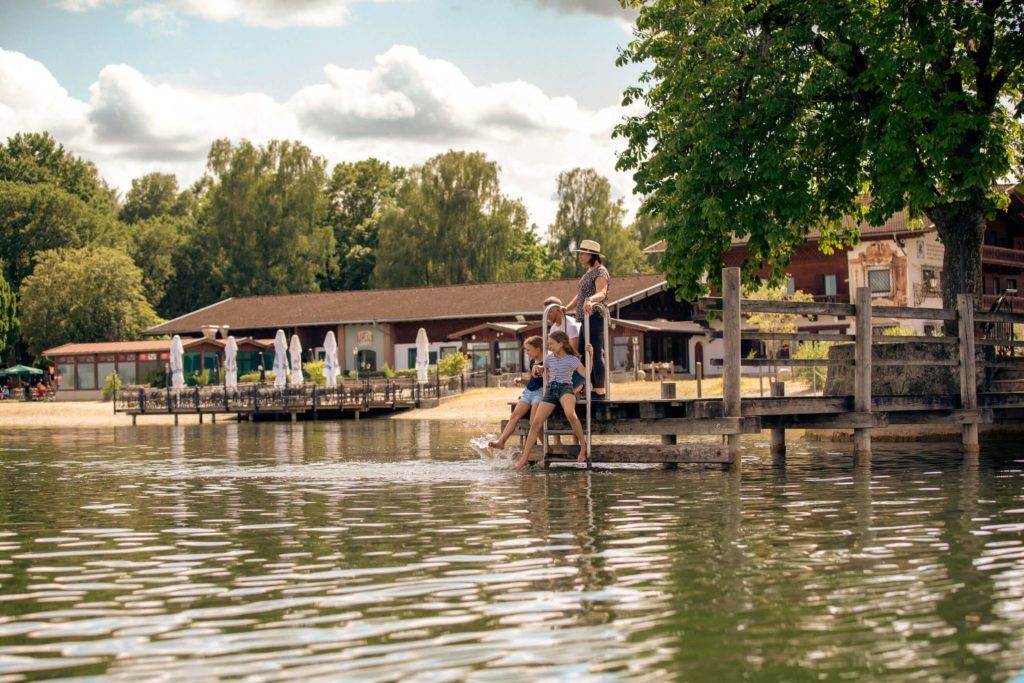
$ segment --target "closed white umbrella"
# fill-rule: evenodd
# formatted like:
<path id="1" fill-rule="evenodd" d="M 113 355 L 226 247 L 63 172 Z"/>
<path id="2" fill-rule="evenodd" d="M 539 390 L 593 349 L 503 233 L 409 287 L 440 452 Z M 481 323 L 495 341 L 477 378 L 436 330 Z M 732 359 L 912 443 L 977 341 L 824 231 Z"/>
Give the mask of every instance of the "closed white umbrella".
<path id="1" fill-rule="evenodd" d="M 303 385 L 302 362 L 301 356 L 302 352 L 301 343 L 297 335 L 293 335 L 291 339 L 289 352 L 291 359 L 291 383 L 295 385 Z"/>
<path id="2" fill-rule="evenodd" d="M 337 383 L 337 378 L 340 372 L 338 353 L 338 347 L 335 335 L 333 331 L 329 331 L 325 337 L 324 346 L 325 355 L 323 372 L 326 386 L 331 387 L 335 387 Z"/>
<path id="3" fill-rule="evenodd" d="M 225 385 L 228 389 L 237 387 L 237 342 L 233 336 L 229 336 L 225 346 L 224 368 L 225 374 Z"/>
<path id="4" fill-rule="evenodd" d="M 170 360 L 171 378 L 171 385 L 173 389 L 180 390 L 184 388 L 183 359 L 183 345 L 179 335 L 174 335 L 171 342 Z"/>
<path id="5" fill-rule="evenodd" d="M 287 343 L 285 334 L 283 330 L 278 330 L 275 336 L 274 345 L 274 361 L 273 370 L 275 387 L 285 387 L 287 380 L 288 367 L 287 358 Z"/>
<path id="6" fill-rule="evenodd" d="M 429 381 L 428 371 L 429 365 L 429 341 L 427 333 L 423 327 L 418 330 L 416 345 L 417 351 L 416 369 L 418 382 L 424 383 Z"/>

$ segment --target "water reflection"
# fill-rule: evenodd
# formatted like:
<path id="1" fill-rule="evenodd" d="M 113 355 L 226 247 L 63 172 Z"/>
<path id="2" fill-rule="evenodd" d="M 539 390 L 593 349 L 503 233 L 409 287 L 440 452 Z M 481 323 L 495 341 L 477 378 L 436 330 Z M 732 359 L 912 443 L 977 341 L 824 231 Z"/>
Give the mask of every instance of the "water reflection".
<path id="1" fill-rule="evenodd" d="M 999 455 L 1012 447 L 995 447 L 973 464 L 935 447 L 877 453 L 873 467 L 853 467 L 846 456 L 816 448 L 792 449 L 786 469 L 773 468 L 761 442 L 753 442 L 743 476 L 711 470 L 518 473 L 492 467 L 472 456 L 465 443 L 475 434 L 437 423 L 366 421 L 293 424 L 228 424 L 115 431 L 0 435 L 0 678 L 106 676 L 114 680 L 247 678 L 253 680 L 673 679 L 722 681 L 745 679 L 1006 679 L 1024 670 L 1024 549 L 1020 463 Z"/>

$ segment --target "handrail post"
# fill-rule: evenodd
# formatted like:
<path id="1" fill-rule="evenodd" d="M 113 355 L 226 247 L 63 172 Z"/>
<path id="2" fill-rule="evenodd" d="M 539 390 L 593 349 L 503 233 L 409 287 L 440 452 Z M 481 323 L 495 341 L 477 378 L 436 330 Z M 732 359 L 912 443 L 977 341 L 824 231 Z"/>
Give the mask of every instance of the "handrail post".
<path id="1" fill-rule="evenodd" d="M 698 399 L 702 398 L 702 390 L 703 368 L 703 364 L 701 361 L 697 361 L 695 369 L 696 379 L 696 394 Z"/>
<path id="2" fill-rule="evenodd" d="M 545 367 L 541 374 L 542 380 L 542 392 L 546 395 L 548 387 L 548 374 L 546 370 L 546 365 L 548 354 L 548 319 L 550 311 L 561 306 L 557 304 L 550 304 L 544 308 L 542 316 L 542 363 Z M 546 420 L 541 430 L 542 454 L 542 466 L 547 467 L 547 451 L 548 447 L 547 426 Z M 587 400 L 589 401 L 590 385 L 589 387 L 590 378 L 589 371 L 586 377 L 586 384 Z"/>
<path id="3" fill-rule="evenodd" d="M 969 294 L 959 294 L 957 298 L 957 308 L 959 328 L 960 376 L 961 407 L 965 410 L 977 411 L 977 387 L 975 330 L 973 301 Z M 965 455 L 974 456 L 979 453 L 979 430 L 977 420 L 963 423 L 962 432 L 962 441 Z"/>
<path id="4" fill-rule="evenodd" d="M 740 268 L 730 267 L 723 270 L 723 338 L 724 346 L 723 369 L 723 417 L 741 417 L 741 317 L 740 305 L 741 291 Z M 741 463 L 740 434 L 729 434 L 726 440 L 729 453 L 730 465 L 738 471 Z"/>
<path id="5" fill-rule="evenodd" d="M 861 420 L 872 411 L 872 304 L 870 287 L 860 287 L 856 290 L 855 329 L 856 334 L 855 348 L 854 410 Z M 854 457 L 857 462 L 869 463 L 872 455 L 871 432 L 870 427 L 854 428 Z"/>

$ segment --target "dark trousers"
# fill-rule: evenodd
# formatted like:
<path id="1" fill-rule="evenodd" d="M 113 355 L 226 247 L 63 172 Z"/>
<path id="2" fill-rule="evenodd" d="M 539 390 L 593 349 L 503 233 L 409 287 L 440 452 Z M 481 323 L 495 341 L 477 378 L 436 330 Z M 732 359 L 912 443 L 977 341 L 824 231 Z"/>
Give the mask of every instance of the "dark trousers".
<path id="1" fill-rule="evenodd" d="M 601 314 L 596 311 L 589 315 L 590 339 L 587 338 L 586 325 L 581 331 L 580 352 L 586 360 L 586 352 L 585 347 L 589 342 L 593 347 L 593 369 L 591 377 L 591 384 L 593 388 L 605 388 L 605 367 L 604 350 L 605 344 L 603 319 Z"/>

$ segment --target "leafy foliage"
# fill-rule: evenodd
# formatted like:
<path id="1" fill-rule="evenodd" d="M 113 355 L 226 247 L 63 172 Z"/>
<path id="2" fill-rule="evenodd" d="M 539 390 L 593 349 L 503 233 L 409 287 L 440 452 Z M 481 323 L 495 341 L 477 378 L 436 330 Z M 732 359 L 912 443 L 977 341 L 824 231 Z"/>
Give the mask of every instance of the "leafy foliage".
<path id="1" fill-rule="evenodd" d="M 801 342 L 791 358 L 797 359 L 826 361 L 829 356 L 829 351 L 835 343 L 824 341 L 812 341 L 810 342 Z M 828 372 L 828 366 L 824 364 L 820 366 L 803 366 L 792 368 L 795 378 L 808 384 L 812 385 L 816 382 L 819 387 L 824 386 Z"/>
<path id="2" fill-rule="evenodd" d="M 456 376 L 462 373 L 466 365 L 467 361 L 464 355 L 460 353 L 451 353 L 438 360 L 437 370 L 440 375 L 445 376 Z"/>
<path id="3" fill-rule="evenodd" d="M 0 266 L 0 356 L 7 347 L 14 342 L 16 331 L 16 297 L 14 292 L 3 276 L 3 268 Z"/>
<path id="4" fill-rule="evenodd" d="M 179 192 L 177 178 L 172 174 L 152 173 L 133 180 L 131 188 L 127 193 L 119 217 L 128 224 L 135 223 L 152 218 L 165 216 L 184 217 L 192 215 L 196 207 L 196 199 L 190 191 Z"/>
<path id="5" fill-rule="evenodd" d="M 327 207 L 323 189 L 326 183 L 325 162 L 300 143 L 274 140 L 262 148 L 245 141 L 234 147 L 228 140 L 218 140 L 212 144 L 207 165 L 214 178 L 201 214 L 203 246 L 213 252 L 212 272 L 220 287 L 219 297 L 318 291 L 318 278 L 330 272 L 335 238 L 331 229 L 323 224 Z"/>
<path id="6" fill-rule="evenodd" d="M 683 297 L 701 294 L 705 273 L 715 282 L 733 237 L 745 238 L 750 251 L 742 267 L 751 280 L 766 264 L 777 279 L 810 230 L 819 230 L 824 252 L 857 242 L 861 217 L 877 226 L 900 209 L 933 220 L 946 247 L 943 293 L 945 305 L 952 306 L 958 291 L 980 293 L 980 246 L 985 216 L 1007 201 L 992 186 L 1020 164 L 1021 155 L 1024 71 L 1024 4 L 1017 2 L 879 2 L 852 0 L 836 3 L 789 0 L 767 3 L 705 2 L 698 0 L 632 0 L 626 3 L 639 9 L 633 40 L 618 61 L 644 67 L 639 85 L 625 91 L 624 105 L 641 104 L 643 112 L 629 116 L 615 131 L 627 144 L 618 168 L 633 171 L 637 191 L 646 197 L 644 211 L 663 220 L 667 246 L 662 266 Z"/>
<path id="7" fill-rule="evenodd" d="M 326 383 L 324 372 L 324 362 L 321 360 L 304 363 L 302 367 L 307 380 L 315 384 L 322 385 Z"/>
<path id="8" fill-rule="evenodd" d="M 22 334 L 30 349 L 36 355 L 49 348 L 72 342 L 108 341 L 138 338 L 143 330 L 157 323 L 158 319 L 144 296 L 142 274 L 129 257 L 118 250 L 107 247 L 87 247 L 76 250 L 53 250 L 40 253 L 35 271 L 22 284 L 19 314 Z"/>
<path id="9" fill-rule="evenodd" d="M 398 190 L 395 204 L 380 214 L 380 247 L 372 280 L 376 287 L 402 287 L 443 285 L 495 281 L 501 273 L 511 247 L 526 228 L 526 211 L 524 205 L 501 194 L 498 178 L 498 167 L 481 153 L 449 151 L 411 169 Z"/>
<path id="10" fill-rule="evenodd" d="M 393 204 L 399 184 L 405 174 L 405 169 L 371 158 L 353 163 L 339 163 L 334 168 L 327 189 L 328 200 L 327 223 L 331 228 L 335 237 L 337 268 L 336 274 L 322 276 L 321 287 L 326 290 L 358 290 L 367 288 L 376 263 L 376 254 L 379 243 L 379 230 L 378 219 L 380 212 Z"/>
<path id="11" fill-rule="evenodd" d="M 103 378 L 102 395 L 104 401 L 111 401 L 116 393 L 121 389 L 121 381 L 119 376 L 117 373 L 113 373 Z"/>
<path id="12" fill-rule="evenodd" d="M 625 210 L 620 199 L 612 202 L 610 182 L 592 169 L 576 168 L 559 174 L 558 181 L 559 204 L 555 221 L 550 230 L 554 254 L 561 264 L 561 276 L 569 278 L 581 275 L 583 271 L 574 250 L 583 239 L 591 239 L 599 242 L 606 257 L 605 263 L 614 272 L 622 274 L 644 270 L 647 265 L 635 236 L 624 226 Z"/>
<path id="13" fill-rule="evenodd" d="M 13 135 L 4 145 L 0 145 L 0 180 L 27 185 L 46 185 L 59 188 L 83 202 L 101 210 L 112 212 L 116 209 L 116 199 L 114 193 L 100 178 L 94 165 L 68 152 L 47 133 L 26 133 Z"/>

